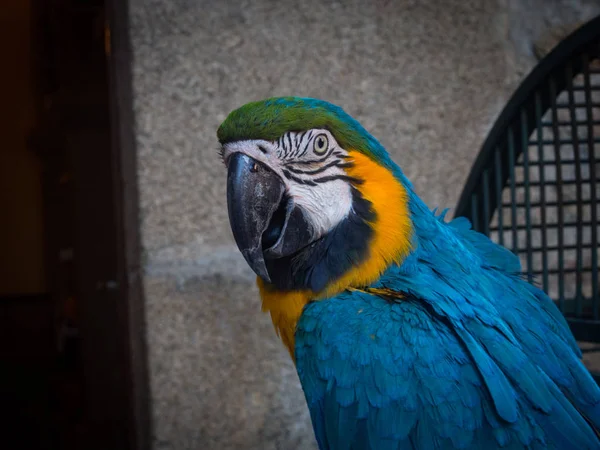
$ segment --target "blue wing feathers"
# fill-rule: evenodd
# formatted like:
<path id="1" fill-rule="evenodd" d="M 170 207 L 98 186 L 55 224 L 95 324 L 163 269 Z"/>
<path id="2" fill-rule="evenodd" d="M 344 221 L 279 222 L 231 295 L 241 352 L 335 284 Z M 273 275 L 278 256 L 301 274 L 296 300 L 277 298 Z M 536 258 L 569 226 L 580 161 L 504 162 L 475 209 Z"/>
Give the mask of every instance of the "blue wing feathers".
<path id="1" fill-rule="evenodd" d="M 481 375 L 485 383 L 494 403 L 496 411 L 501 418 L 508 422 L 515 422 L 517 418 L 517 398 L 514 389 L 496 363 L 473 338 L 468 332 L 461 331 L 460 334 L 463 342 L 473 358 L 473 360 Z"/>
<path id="2" fill-rule="evenodd" d="M 506 248 L 496 244 L 484 235 L 471 229 L 471 223 L 465 217 L 460 217 L 452 220 L 448 225 L 457 230 L 464 239 L 466 243 L 470 244 L 481 257 L 485 264 L 491 267 L 503 270 L 508 273 L 521 273 L 521 265 L 518 257 Z"/>
<path id="3" fill-rule="evenodd" d="M 600 441 L 588 421 L 600 430 L 600 390 L 580 360 L 581 354 L 564 318 L 548 297 L 521 277 L 519 260 L 516 256 L 470 229 L 468 221 L 459 218 L 445 224 L 438 216 L 437 220 L 417 222 L 418 248 L 401 266 L 393 266 L 373 286 L 402 291 L 407 298 L 396 303 L 358 290 L 306 305 L 296 331 L 296 365 L 309 407 L 319 448 L 332 450 L 403 449 L 419 450 L 438 449 L 599 449 Z"/>

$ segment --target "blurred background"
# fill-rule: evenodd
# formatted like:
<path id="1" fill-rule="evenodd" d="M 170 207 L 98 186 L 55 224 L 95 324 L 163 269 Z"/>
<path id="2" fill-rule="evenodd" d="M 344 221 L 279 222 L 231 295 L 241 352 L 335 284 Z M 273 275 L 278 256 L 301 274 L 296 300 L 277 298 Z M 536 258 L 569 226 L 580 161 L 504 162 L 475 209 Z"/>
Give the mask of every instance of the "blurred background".
<path id="1" fill-rule="evenodd" d="M 566 35 L 600 12 L 598 0 L 500 0 L 246 1 L 130 0 L 124 3 L 95 0 L 3 0 L 0 10 L 0 43 L 4 60 L 1 76 L 3 142 L 0 146 L 0 392 L 2 403 L 13 419 L 4 425 L 16 448 L 289 449 L 316 449 L 308 412 L 295 370 L 267 315 L 262 313 L 253 275 L 234 245 L 227 217 L 224 168 L 217 154 L 216 129 L 229 112 L 247 102 L 278 95 L 313 96 L 340 105 L 383 143 L 430 207 L 454 208 L 478 151 L 495 119 L 525 75 Z"/>

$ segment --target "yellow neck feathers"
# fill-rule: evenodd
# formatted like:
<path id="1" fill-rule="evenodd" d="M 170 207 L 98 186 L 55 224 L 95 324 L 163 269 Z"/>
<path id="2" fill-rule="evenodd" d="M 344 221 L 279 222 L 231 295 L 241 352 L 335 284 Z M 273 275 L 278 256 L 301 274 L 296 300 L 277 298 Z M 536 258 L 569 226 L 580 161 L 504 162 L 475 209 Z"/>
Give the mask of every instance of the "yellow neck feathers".
<path id="1" fill-rule="evenodd" d="M 264 284 L 260 278 L 257 282 L 262 300 L 262 310 L 270 312 L 276 331 L 294 359 L 294 337 L 296 326 L 305 305 L 310 301 L 332 296 L 352 287 L 366 286 L 377 280 L 390 264 L 401 261 L 411 249 L 411 224 L 409 216 L 407 193 L 402 185 L 389 170 L 379 165 L 360 152 L 351 151 L 349 160 L 354 165 L 347 169 L 347 175 L 365 181 L 356 187 L 365 199 L 370 201 L 376 214 L 376 221 L 372 223 L 373 233 L 369 247 L 369 256 L 360 264 L 354 267 L 319 293 L 308 291 L 288 292 L 278 291 Z"/>

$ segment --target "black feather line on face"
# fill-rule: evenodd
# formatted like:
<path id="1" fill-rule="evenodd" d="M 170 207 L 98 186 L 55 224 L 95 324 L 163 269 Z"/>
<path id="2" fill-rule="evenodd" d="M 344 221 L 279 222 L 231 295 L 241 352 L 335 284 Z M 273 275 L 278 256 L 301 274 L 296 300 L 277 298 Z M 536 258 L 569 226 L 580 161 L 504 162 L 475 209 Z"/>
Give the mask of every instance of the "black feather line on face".
<path id="1" fill-rule="evenodd" d="M 293 154 L 294 159 L 296 157 L 297 157 L 300 151 L 301 143 L 303 138 L 306 134 L 306 130 L 305 132 L 295 134 L 295 150 Z"/>
<path id="2" fill-rule="evenodd" d="M 307 247 L 291 256 L 275 260 L 267 260 L 266 264 L 273 284 L 280 290 L 298 290 L 309 289 L 315 292 L 320 292 L 329 284 L 339 278 L 354 266 L 360 264 L 369 254 L 369 243 L 374 232 L 369 224 L 376 220 L 376 215 L 371 203 L 363 197 L 357 189 L 352 188 L 353 206 L 348 216 L 327 234 Z"/>
<path id="3" fill-rule="evenodd" d="M 345 175 L 336 175 L 326 176 L 318 178 L 312 179 L 316 183 L 324 183 L 333 181 L 342 180 L 355 185 L 359 185 L 363 183 L 364 181 L 360 179 L 353 177 Z"/>
<path id="4" fill-rule="evenodd" d="M 316 183 L 311 180 L 304 180 L 291 174 L 288 170 L 282 168 L 282 172 L 286 178 L 299 184 L 301 184 L 311 186 L 316 186 Z"/>
<path id="5" fill-rule="evenodd" d="M 320 158 L 312 160 L 298 161 L 290 161 L 285 164 L 286 168 L 291 165 L 306 166 L 304 165 L 318 164 L 324 162 L 331 157 L 341 157 L 344 155 L 340 152 L 336 151 L 334 152 L 332 148 L 328 154 Z"/>
<path id="6" fill-rule="evenodd" d="M 278 156 L 281 159 L 285 157 L 285 151 L 283 139 L 283 136 L 282 136 L 277 140 Z"/>
<path id="7" fill-rule="evenodd" d="M 345 163 L 339 160 L 335 160 L 319 168 L 312 170 L 302 170 L 297 168 L 291 167 L 292 166 L 287 164 L 286 169 L 291 172 L 297 174 L 311 175 L 315 175 L 320 173 L 332 167 L 340 167 L 344 168 L 351 167 L 351 164 Z"/>
<path id="8" fill-rule="evenodd" d="M 293 145 L 290 133 L 287 133 L 286 135 L 288 144 L 289 146 L 290 147 L 286 148 L 286 159 L 287 157 L 289 152 L 290 156 L 293 150 Z"/>
<path id="9" fill-rule="evenodd" d="M 312 142 L 313 129 L 308 132 L 308 136 L 306 140 L 306 143 L 302 151 L 298 156 L 298 157 L 302 157 L 306 154 L 309 147 Z"/>

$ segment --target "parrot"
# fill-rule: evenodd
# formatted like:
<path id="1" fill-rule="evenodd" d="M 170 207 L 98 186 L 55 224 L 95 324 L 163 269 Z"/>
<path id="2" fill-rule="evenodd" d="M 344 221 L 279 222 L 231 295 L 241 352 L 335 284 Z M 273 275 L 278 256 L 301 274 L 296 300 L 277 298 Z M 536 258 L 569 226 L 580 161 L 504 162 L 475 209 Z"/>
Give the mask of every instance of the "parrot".
<path id="1" fill-rule="evenodd" d="M 524 276 L 518 256 L 473 229 L 467 218 L 446 219 L 447 210 L 429 209 L 381 143 L 339 106 L 313 97 L 273 97 L 247 103 L 229 112 L 217 129 L 220 157 L 226 167 L 227 215 L 235 244 L 254 273 L 263 311 L 269 313 L 274 327 L 294 364 L 305 398 L 319 450 L 548 449 L 600 449 L 600 389 L 581 360 L 582 354 L 564 316 L 546 293 Z"/>

